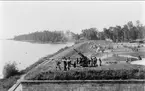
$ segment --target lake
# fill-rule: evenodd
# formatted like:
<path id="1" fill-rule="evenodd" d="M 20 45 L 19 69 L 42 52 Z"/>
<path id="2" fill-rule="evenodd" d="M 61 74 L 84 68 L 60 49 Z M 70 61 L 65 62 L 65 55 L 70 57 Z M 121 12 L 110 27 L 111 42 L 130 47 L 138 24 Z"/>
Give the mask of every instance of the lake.
<path id="1" fill-rule="evenodd" d="M 56 52 L 60 49 L 66 47 L 66 46 L 70 46 L 74 44 L 74 43 L 58 44 L 43 44 L 35 43 L 23 42 L 11 40 L 0 40 L 0 78 L 2 78 L 2 72 L 3 68 L 6 63 L 15 61 L 18 65 L 17 65 L 20 70 L 21 70 L 27 67 L 37 61 L 38 61 L 39 58 L 43 57 Z"/>

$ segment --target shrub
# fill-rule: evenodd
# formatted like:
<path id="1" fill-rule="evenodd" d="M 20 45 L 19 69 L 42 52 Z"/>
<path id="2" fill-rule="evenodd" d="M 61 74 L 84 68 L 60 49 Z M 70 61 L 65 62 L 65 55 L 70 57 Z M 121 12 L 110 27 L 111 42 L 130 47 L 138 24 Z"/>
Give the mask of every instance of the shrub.
<path id="1" fill-rule="evenodd" d="M 8 78 L 12 76 L 19 75 L 20 73 L 17 68 L 16 65 L 16 63 L 14 62 L 10 63 L 6 63 L 3 70 L 3 74 L 4 78 Z"/>
<path id="2" fill-rule="evenodd" d="M 11 76 L 11 77 L 4 79 L 0 79 L 0 91 L 8 91 L 8 89 L 14 85 L 20 77 L 21 76 Z"/>

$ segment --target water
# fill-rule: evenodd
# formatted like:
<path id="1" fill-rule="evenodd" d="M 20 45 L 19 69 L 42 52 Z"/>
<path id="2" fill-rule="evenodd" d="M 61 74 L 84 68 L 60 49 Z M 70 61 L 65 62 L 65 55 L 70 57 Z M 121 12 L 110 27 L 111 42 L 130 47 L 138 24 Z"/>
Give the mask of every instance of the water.
<path id="1" fill-rule="evenodd" d="M 6 63 L 15 61 L 18 65 L 17 65 L 20 70 L 21 70 L 27 67 L 35 62 L 40 58 L 45 56 L 49 54 L 51 54 L 66 46 L 70 46 L 74 44 L 75 43 L 59 44 L 42 44 L 34 43 L 24 42 L 9 40 L 0 40 L 0 78 L 2 78 L 2 70 L 5 64 Z"/>

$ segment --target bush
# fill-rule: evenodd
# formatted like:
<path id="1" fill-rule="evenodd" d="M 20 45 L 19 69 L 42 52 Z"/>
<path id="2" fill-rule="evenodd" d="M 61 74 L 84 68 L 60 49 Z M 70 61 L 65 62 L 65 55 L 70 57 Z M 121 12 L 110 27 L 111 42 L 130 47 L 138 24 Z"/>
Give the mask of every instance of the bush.
<path id="1" fill-rule="evenodd" d="M 6 63 L 3 70 L 3 74 L 4 78 L 8 78 L 12 76 L 19 75 L 20 73 L 17 68 L 16 65 L 16 63 L 14 62 L 12 63 Z"/>

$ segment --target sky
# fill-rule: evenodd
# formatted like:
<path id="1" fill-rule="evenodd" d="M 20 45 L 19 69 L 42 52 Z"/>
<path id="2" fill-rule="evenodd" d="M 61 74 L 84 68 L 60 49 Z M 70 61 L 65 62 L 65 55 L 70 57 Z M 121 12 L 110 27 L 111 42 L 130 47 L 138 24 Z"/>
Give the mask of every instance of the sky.
<path id="1" fill-rule="evenodd" d="M 25 34 L 37 31 L 50 30 L 50 31 L 59 30 L 65 30 L 63 31 L 69 30 L 76 33 L 80 33 L 82 29 L 90 28 L 94 27 L 101 31 L 104 29 L 102 28 L 107 28 L 111 26 L 121 25 L 121 26 L 125 24 L 129 21 L 133 21 L 135 23 L 136 19 L 141 21 L 141 23 L 145 24 L 145 2 L 141 1 L 140 2 L 134 1 L 105 1 L 76 1 L 5 1 L 0 1 L 0 39 L 11 38 L 15 36 L 16 35 Z"/>

